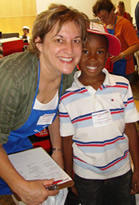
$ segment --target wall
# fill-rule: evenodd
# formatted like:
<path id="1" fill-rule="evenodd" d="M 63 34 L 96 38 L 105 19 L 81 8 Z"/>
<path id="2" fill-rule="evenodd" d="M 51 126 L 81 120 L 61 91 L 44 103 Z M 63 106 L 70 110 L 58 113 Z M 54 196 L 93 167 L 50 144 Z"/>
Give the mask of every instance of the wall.
<path id="1" fill-rule="evenodd" d="M 94 18 L 92 12 L 92 7 L 96 0 L 79 0 L 81 1 L 73 0 L 23 0 L 0 0 L 1 1 L 0 12 L 0 29 L 3 33 L 18 32 L 19 32 L 21 36 L 22 32 L 22 26 L 25 25 L 29 26 L 31 29 L 35 18 L 37 14 L 46 9 L 47 9 L 50 3 L 61 3 L 70 6 L 72 6 L 77 9 L 87 14 L 90 19 Z M 138 0 L 124 0 L 126 8 L 126 10 L 130 13 L 133 18 L 133 22 L 135 22 L 134 18 L 134 14 L 136 3 L 137 5 Z M 119 2 L 116 0 L 112 0 L 115 6 Z"/>
<path id="2" fill-rule="evenodd" d="M 92 5 L 94 1 L 95 0 L 79 0 L 81 1 L 73 0 L 52 0 L 54 1 L 50 0 L 36 0 L 37 13 L 39 13 L 48 8 L 48 6 L 52 3 L 59 3 L 64 4 L 68 6 L 71 6 L 87 14 L 89 18 L 93 18 L 92 9 Z"/>
<path id="3" fill-rule="evenodd" d="M 133 23 L 135 23 L 135 8 L 138 1 L 139 0 L 132 0 L 131 9 L 131 15 L 133 18 Z"/>
<path id="4" fill-rule="evenodd" d="M 44 10 L 48 8 L 49 4 L 53 2 L 54 3 L 60 3 L 64 4 L 68 6 L 72 6 L 77 9 L 83 12 L 88 15 L 88 16 L 91 20 L 93 18 L 92 9 L 93 4 L 97 1 L 95 0 L 79 0 L 81 1 L 73 0 L 46 0 L 48 1 L 44 0 L 36 0 L 37 13 L 39 13 Z M 131 0 L 124 0 L 126 7 L 126 9 L 130 14 L 131 10 Z M 119 2 L 116 0 L 112 0 L 113 4 L 115 5 Z M 135 0 L 133 1 L 138 1 L 136 0 Z"/>
<path id="5" fill-rule="evenodd" d="M 133 25 L 135 22 L 135 7 L 138 1 L 139 0 L 121 0 L 124 1 L 126 10 L 129 14 L 130 12 L 130 14 L 133 19 Z M 117 5 L 118 1 L 117 1 L 112 1 L 115 2 Z"/>
<path id="6" fill-rule="evenodd" d="M 25 25 L 30 27 L 31 29 L 32 25 L 32 24 L 36 16 L 36 0 L 0 0 L 1 1 L 0 12 L 0 31 L 2 31 L 4 33 L 9 33 L 13 32 L 16 33 L 16 32 L 20 33 L 21 36 L 22 32 L 22 27 Z"/>

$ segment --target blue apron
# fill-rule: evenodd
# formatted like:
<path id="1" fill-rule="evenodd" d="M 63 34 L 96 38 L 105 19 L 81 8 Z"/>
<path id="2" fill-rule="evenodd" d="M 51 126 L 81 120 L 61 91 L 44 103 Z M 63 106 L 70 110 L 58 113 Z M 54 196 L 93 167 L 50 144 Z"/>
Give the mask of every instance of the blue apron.
<path id="1" fill-rule="evenodd" d="M 40 63 L 39 65 L 38 78 L 37 87 L 34 99 L 32 106 L 32 109 L 29 117 L 27 121 L 18 129 L 10 132 L 10 134 L 8 138 L 8 142 L 5 144 L 3 144 L 3 146 L 8 155 L 9 154 L 25 150 L 33 148 L 33 146 L 31 142 L 28 138 L 28 136 L 34 135 L 42 130 L 46 127 L 47 127 L 55 120 L 57 113 L 59 102 L 59 100 L 56 109 L 52 110 L 35 110 L 34 107 L 35 102 L 38 92 L 39 87 L 40 71 Z M 7 183 L 0 178 L 0 195 L 3 195 L 12 194 L 11 190 L 10 189 L 7 184 Z M 52 115 L 53 118 L 50 123 L 48 122 L 42 124 L 44 125 L 37 125 L 37 123 L 41 116 L 45 116 L 48 115 L 48 116 Z M 62 90 L 62 79 L 61 82 L 59 99 L 60 101 L 60 97 Z"/>
<path id="2" fill-rule="evenodd" d="M 126 72 L 126 66 L 127 60 L 126 59 L 123 59 L 119 60 L 113 63 L 113 72 L 112 73 L 116 75 L 118 75 L 125 76 Z M 114 35 L 115 31 L 115 28 L 117 17 L 114 24 L 114 29 L 107 29 L 109 33 L 109 34 Z"/>

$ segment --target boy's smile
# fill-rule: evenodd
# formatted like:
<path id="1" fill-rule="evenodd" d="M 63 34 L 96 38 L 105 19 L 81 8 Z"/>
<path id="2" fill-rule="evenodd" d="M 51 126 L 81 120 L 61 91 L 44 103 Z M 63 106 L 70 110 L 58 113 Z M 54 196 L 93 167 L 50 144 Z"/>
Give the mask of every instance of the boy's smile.
<path id="1" fill-rule="evenodd" d="M 108 50 L 108 43 L 107 38 L 101 35 L 95 34 L 89 34 L 88 36 L 88 40 L 85 44 L 83 48 L 82 56 L 80 61 L 79 66 L 81 70 L 81 75 L 79 79 L 81 82 L 85 82 L 89 84 L 90 84 L 89 82 L 99 81 L 101 79 L 102 82 L 102 76 L 104 79 L 104 74 L 102 71 L 102 70 L 105 66 L 106 61 L 109 55 Z"/>

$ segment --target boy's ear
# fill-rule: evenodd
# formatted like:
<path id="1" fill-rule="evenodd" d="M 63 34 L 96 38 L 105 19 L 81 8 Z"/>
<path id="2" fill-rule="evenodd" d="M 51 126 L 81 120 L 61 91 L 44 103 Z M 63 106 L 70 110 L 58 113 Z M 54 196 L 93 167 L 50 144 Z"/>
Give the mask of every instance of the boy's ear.
<path id="1" fill-rule="evenodd" d="M 79 64 L 77 64 L 77 69 L 80 70 Z"/>
<path id="2" fill-rule="evenodd" d="M 110 56 L 109 52 L 108 51 L 106 55 L 106 61 Z"/>

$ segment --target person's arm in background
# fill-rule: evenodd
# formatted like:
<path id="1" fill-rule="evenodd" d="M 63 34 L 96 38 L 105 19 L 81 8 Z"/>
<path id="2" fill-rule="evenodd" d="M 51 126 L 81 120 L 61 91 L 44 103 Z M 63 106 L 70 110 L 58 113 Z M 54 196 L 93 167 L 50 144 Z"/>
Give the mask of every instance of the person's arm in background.
<path id="1" fill-rule="evenodd" d="M 132 25 L 132 18 L 130 14 L 128 12 L 127 14 L 127 18 L 131 23 Z"/>
<path id="2" fill-rule="evenodd" d="M 129 149 L 133 162 L 133 172 L 132 181 L 131 190 L 131 194 L 134 194 L 139 193 L 139 138 L 136 127 L 135 123 L 126 123 L 125 129 L 125 133 L 128 137 L 129 141 Z"/>
<path id="3" fill-rule="evenodd" d="M 60 135 L 60 131 L 59 116 L 57 116 L 54 122 L 48 127 L 51 141 L 52 145 L 53 152 L 52 153 L 52 157 L 57 163 L 58 164 L 63 168 L 64 168 L 63 163 L 62 147 L 62 141 Z"/>
<path id="4" fill-rule="evenodd" d="M 49 191 L 44 188 L 53 184 L 53 180 L 37 180 L 27 181 L 20 175 L 18 173 L 12 165 L 8 158 L 7 154 L 4 149 L 1 143 L 0 148 L 0 176 L 9 186 L 13 192 L 14 193 L 24 202 L 29 205 L 37 205 L 41 203 L 46 200 L 48 196 L 53 195 L 55 195 L 59 192 L 57 191 Z"/>
<path id="5" fill-rule="evenodd" d="M 119 25 L 121 29 L 121 33 L 118 34 L 119 29 L 118 28 L 118 22 L 116 25 L 115 30 L 115 34 L 119 39 L 121 43 L 121 51 L 119 55 L 114 57 L 114 56 L 111 57 L 111 61 L 113 62 L 129 57 L 129 58 L 133 56 L 134 53 L 138 50 L 139 50 L 139 40 L 137 36 L 137 34 L 133 26 L 129 21 L 125 19 L 121 24 L 119 23 L 121 25 Z"/>
<path id="6" fill-rule="evenodd" d="M 110 57 L 112 63 L 113 63 L 124 58 L 129 56 L 133 54 L 137 51 L 139 50 L 139 43 L 135 44 L 129 47 L 125 50 L 121 52 L 118 56 L 114 56 Z"/>

